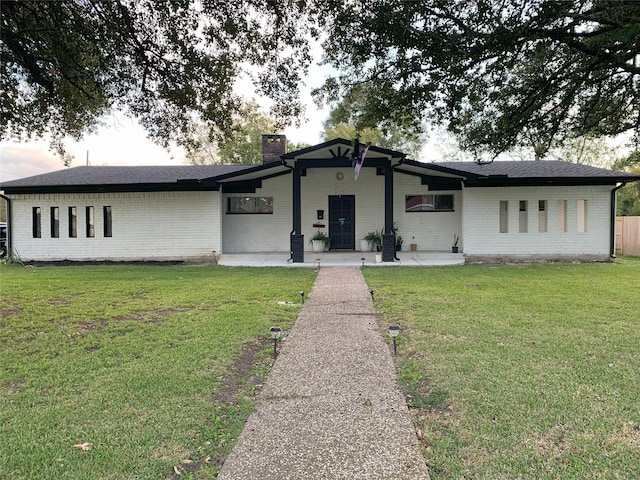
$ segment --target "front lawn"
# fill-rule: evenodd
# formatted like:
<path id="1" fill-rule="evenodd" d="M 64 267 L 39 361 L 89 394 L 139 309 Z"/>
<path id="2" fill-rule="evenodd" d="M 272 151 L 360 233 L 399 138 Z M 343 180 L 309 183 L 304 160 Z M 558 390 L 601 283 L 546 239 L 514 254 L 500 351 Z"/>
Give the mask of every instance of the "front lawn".
<path id="1" fill-rule="evenodd" d="M 613 264 L 558 264 L 515 266 L 473 266 L 420 269 L 408 268 L 364 268 L 368 286 L 375 290 L 376 306 L 385 324 L 395 322 L 402 326 L 398 353 L 399 381 L 405 390 L 430 468 L 432 479 L 468 478 L 479 479 L 587 479 L 640 478 L 640 260 L 622 257 Z"/>
<path id="2" fill-rule="evenodd" d="M 309 291 L 316 274 L 310 269 L 255 269 L 208 266 L 78 266 L 30 268 L 2 265 L 0 269 L 0 479 L 153 479 L 180 478 L 215 478 L 220 460 L 229 452 L 252 409 L 251 395 L 271 367 L 271 347 L 268 329 L 275 323 L 288 330 L 299 311 L 299 290 Z"/>
<path id="3" fill-rule="evenodd" d="M 288 330 L 299 311 L 299 290 L 309 292 L 316 273 L 311 269 L 272 269 L 181 266 L 85 266 L 30 268 L 2 265 L 0 271 L 0 479 L 118 479 L 215 478 L 219 464 L 229 452 L 253 407 L 251 400 L 272 364 L 268 327 L 276 323 Z M 577 479 L 640 478 L 640 259 L 620 258 L 614 264 L 444 267 L 440 268 L 363 268 L 383 325 L 397 321 L 402 327 L 398 347 L 399 382 L 405 390 L 433 479 L 467 478 L 482 479 Z"/>

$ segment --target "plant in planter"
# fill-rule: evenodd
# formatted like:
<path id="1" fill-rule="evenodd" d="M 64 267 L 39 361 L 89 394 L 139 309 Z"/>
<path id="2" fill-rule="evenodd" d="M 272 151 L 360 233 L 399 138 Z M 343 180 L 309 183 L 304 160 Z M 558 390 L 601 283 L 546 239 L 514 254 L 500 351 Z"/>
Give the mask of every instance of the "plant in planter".
<path id="1" fill-rule="evenodd" d="M 310 240 L 310 244 L 313 246 L 313 251 L 317 253 L 322 252 L 328 249 L 330 244 L 330 239 L 325 233 L 318 230 Z"/>
<path id="2" fill-rule="evenodd" d="M 395 245 L 395 249 L 396 251 L 400 251 L 402 247 L 403 241 L 402 236 L 398 235 L 398 231 L 399 231 L 395 223 L 392 229 L 392 234 L 396 236 Z"/>
<path id="3" fill-rule="evenodd" d="M 452 249 L 452 253 L 458 253 L 458 248 L 459 236 L 456 234 L 454 234 L 453 237 Z"/>
<path id="4" fill-rule="evenodd" d="M 382 240 L 381 233 L 377 231 L 373 231 L 373 232 L 366 233 L 368 234 L 363 238 L 366 240 L 371 244 L 371 250 L 375 249 L 374 248 L 378 251 L 380 251 L 382 244 Z"/>

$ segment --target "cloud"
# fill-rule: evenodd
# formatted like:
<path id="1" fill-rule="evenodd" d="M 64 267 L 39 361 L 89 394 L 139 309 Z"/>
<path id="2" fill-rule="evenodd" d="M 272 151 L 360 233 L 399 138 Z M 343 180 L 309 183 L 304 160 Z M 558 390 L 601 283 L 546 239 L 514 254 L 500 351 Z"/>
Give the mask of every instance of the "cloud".
<path id="1" fill-rule="evenodd" d="M 64 168 L 60 160 L 48 151 L 48 145 L 44 142 L 32 142 L 25 144 L 7 142 L 0 145 L 0 181 L 8 181 L 20 178 L 46 173 Z"/>

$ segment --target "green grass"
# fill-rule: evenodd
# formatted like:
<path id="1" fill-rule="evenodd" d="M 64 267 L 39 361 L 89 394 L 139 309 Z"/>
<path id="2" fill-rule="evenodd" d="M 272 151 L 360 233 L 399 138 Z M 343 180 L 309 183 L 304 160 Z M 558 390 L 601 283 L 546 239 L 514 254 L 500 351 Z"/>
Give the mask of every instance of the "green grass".
<path id="1" fill-rule="evenodd" d="M 87 266 L 32 268 L 0 266 L 0 479 L 153 479 L 176 478 L 174 466 L 185 472 L 180 478 L 212 479 L 217 473 L 216 461 L 229 452 L 253 407 L 251 396 L 270 368 L 271 345 L 266 331 L 275 323 L 288 329 L 300 308 L 278 305 L 278 301 L 299 303 L 299 290 L 308 291 L 316 274 L 310 269 L 264 269 L 181 266 Z M 449 268 L 364 268 L 364 272 L 384 323 L 400 323 L 398 372 L 434 479 L 466 478 L 471 479 L 640 478 L 640 259 L 620 258 L 613 264 L 574 265 L 472 266 Z M 232 402 L 224 395 L 237 382 Z M 93 446 L 85 451 L 74 445 L 87 442 Z M 250 371 L 240 365 L 250 359 Z"/>
<path id="2" fill-rule="evenodd" d="M 386 323 L 398 322 L 403 328 L 399 338 L 399 380 L 404 389 L 430 466 L 432 479 L 468 478 L 479 479 L 579 479 L 640 478 L 640 259 L 620 258 L 613 264 L 557 264 L 518 266 L 475 266 L 421 269 L 405 268 L 364 268 L 368 285 L 376 291 L 376 306 Z"/>
<path id="3" fill-rule="evenodd" d="M 275 323 L 288 330 L 300 308 L 280 305 L 277 301 L 298 302 L 300 289 L 308 292 L 316 274 L 309 269 L 252 269 L 205 266 L 84 266 L 29 268 L 5 265 L 0 268 L 0 479 L 164 479 L 174 475 L 174 467 L 195 472 L 197 478 L 214 478 L 218 470 L 216 460 L 229 452 L 253 407 L 250 397 L 256 386 L 240 377 L 236 399 L 218 398 L 233 375 L 241 375 L 233 367 L 244 348 L 257 352 L 256 359 L 250 354 L 251 371 L 242 371 L 243 376 L 264 377 L 270 367 L 270 346 L 268 328 Z M 92 444 L 88 451 L 74 446 L 87 442 Z M 188 459 L 193 464 L 179 464 Z"/>

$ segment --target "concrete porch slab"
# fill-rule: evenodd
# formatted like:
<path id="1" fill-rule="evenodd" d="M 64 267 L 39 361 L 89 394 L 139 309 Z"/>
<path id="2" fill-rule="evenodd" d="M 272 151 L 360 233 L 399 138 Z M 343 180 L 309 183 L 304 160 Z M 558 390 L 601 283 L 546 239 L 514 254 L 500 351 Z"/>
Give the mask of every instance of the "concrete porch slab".
<path id="1" fill-rule="evenodd" d="M 399 260 L 392 262 L 377 262 L 376 257 L 376 252 L 360 252 L 356 251 L 344 252 L 327 252 L 317 253 L 311 251 L 305 252 L 304 263 L 295 263 L 290 260 L 290 254 L 286 252 L 266 252 L 232 253 L 221 254 L 218 260 L 219 264 L 227 266 L 284 267 L 320 267 L 363 266 L 387 267 L 394 266 L 434 266 L 465 265 L 465 259 L 462 253 L 454 254 L 449 252 L 435 251 L 401 251 L 396 253 Z"/>

